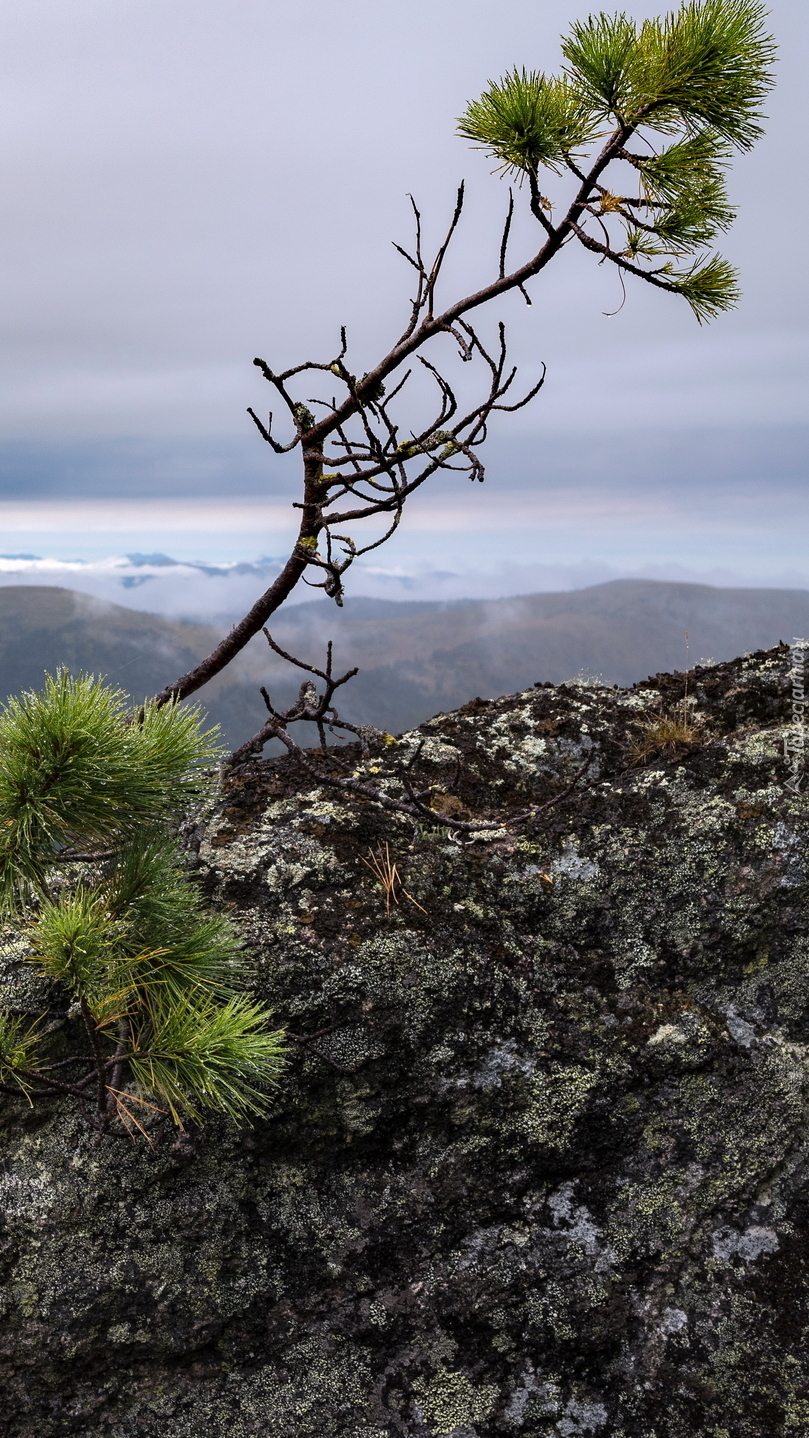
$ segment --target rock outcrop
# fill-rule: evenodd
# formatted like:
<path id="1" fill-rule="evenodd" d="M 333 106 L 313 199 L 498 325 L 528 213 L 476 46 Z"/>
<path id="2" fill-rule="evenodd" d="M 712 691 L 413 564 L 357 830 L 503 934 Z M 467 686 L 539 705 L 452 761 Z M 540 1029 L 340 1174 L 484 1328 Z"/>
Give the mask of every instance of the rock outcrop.
<path id="1" fill-rule="evenodd" d="M 234 915 L 254 962 L 254 986 L 291 1032 L 289 1067 L 270 1120 L 239 1133 L 222 1120 L 191 1134 L 158 1133 L 154 1147 L 95 1139 L 70 1108 L 31 1111 L 4 1100 L 1 1354 L 8 1438 L 379 1438 L 570 1438 L 729 1438 L 809 1431 L 809 942 L 804 861 L 807 807 L 785 784 L 784 729 L 790 718 L 789 651 L 785 647 L 696 672 L 697 743 L 639 756 L 643 722 L 682 700 L 682 676 L 658 676 L 628 691 L 581 683 L 544 687 L 440 716 L 373 759 L 349 758 L 395 794 L 402 765 L 445 790 L 433 802 L 445 812 L 504 821 L 477 837 L 427 826 L 317 786 L 285 760 L 253 763 L 234 773 L 188 840 L 210 899 Z M 3 986 L 23 1004 L 33 981 L 21 944 L 7 937 Z M 390 904 L 367 859 L 398 866 Z M 514 817 L 557 796 L 558 802 L 526 819 Z"/>

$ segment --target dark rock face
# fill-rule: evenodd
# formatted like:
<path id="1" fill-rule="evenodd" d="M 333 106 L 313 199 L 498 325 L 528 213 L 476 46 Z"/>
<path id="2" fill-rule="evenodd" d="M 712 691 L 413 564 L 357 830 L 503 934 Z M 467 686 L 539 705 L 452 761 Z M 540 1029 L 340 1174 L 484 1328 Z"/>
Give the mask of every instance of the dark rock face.
<path id="1" fill-rule="evenodd" d="M 804 872 L 805 804 L 785 788 L 784 727 L 789 717 L 789 652 L 782 648 L 697 673 L 700 744 L 632 763 L 633 725 L 682 697 L 682 676 L 660 676 L 629 692 L 588 685 L 545 686 L 438 718 L 364 766 L 396 793 L 394 767 L 426 741 L 413 771 L 448 790 L 435 805 L 504 819 L 504 827 L 468 844 L 313 785 L 279 760 L 240 770 L 197 830 L 192 847 L 213 901 L 230 908 L 255 959 L 255 985 L 296 1037 L 273 1119 L 241 1134 L 218 1122 L 195 1134 L 159 1137 L 153 1151 L 124 1142 L 97 1144 L 69 1110 L 29 1113 L 7 1104 L 2 1189 L 4 1431 L 12 1438 L 249 1438 L 396 1438 L 570 1438 L 687 1438 L 698 1433 L 725 1438 L 809 1431 L 809 943 Z M 391 909 L 365 860 L 387 842 L 403 882 Z M 574 790 L 542 814 L 508 825 L 507 817 L 563 791 L 589 755 L 592 763 Z M 29 972 L 9 938 L 4 981 L 24 990 Z"/>

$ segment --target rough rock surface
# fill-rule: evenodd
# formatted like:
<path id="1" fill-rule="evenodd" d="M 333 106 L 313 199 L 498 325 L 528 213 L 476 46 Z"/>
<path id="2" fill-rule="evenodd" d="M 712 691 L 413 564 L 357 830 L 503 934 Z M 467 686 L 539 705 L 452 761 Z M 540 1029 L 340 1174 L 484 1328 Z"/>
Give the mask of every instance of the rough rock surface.
<path id="1" fill-rule="evenodd" d="M 412 772 L 445 785 L 435 804 L 476 817 L 504 816 L 504 827 L 470 843 L 315 786 L 283 760 L 237 770 L 190 840 L 211 899 L 233 912 L 255 961 L 255 986 L 296 1038 L 272 1119 L 242 1133 L 216 1121 L 197 1134 L 159 1136 L 154 1147 L 94 1139 L 69 1109 L 30 1112 L 9 1101 L 4 1108 L 1 1352 L 8 1438 L 249 1438 L 411 1438 L 736 1437 L 809 1431 L 809 942 L 804 874 L 805 804 L 785 789 L 784 726 L 789 714 L 789 652 L 783 648 L 696 672 L 700 743 L 638 760 L 631 747 L 645 718 L 682 698 L 682 676 L 658 676 L 628 692 L 585 683 L 547 686 L 440 716 L 363 766 L 396 793 L 395 769 L 426 740 Z M 365 859 L 386 842 L 404 887 L 391 909 Z M 2 974 L 7 990 L 25 996 L 34 975 L 9 935 Z M 527 821 L 506 818 L 558 794 L 559 802 Z M 592 764 L 570 793 L 563 792 L 588 756 Z"/>

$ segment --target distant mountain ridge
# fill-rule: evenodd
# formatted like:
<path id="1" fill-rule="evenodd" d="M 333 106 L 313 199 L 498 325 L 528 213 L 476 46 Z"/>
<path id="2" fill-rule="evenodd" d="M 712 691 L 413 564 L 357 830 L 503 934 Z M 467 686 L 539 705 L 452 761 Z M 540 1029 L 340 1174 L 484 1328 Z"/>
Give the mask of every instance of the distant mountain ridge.
<path id="1" fill-rule="evenodd" d="M 270 631 L 284 649 L 320 667 L 328 639 L 334 640 L 335 666 L 341 672 L 358 664 L 361 673 L 340 692 L 340 712 L 347 718 L 399 732 L 477 696 L 489 698 L 529 687 L 538 680 L 558 683 L 582 673 L 625 686 L 658 671 L 685 669 L 688 630 L 688 662 L 723 660 L 786 640 L 809 637 L 809 592 L 801 590 L 732 589 L 645 580 L 615 580 L 589 588 L 496 600 L 403 602 L 349 598 L 341 611 L 327 600 L 289 606 L 274 616 Z M 222 630 L 125 608 L 68 589 L 28 585 L 0 587 L 0 698 L 41 684 L 43 673 L 60 665 L 102 673 L 140 700 L 197 663 L 222 638 Z M 265 682 L 279 703 L 288 703 L 303 677 L 271 653 L 260 634 L 237 661 L 197 696 L 235 747 L 261 725 L 265 711 L 257 688 Z"/>
<path id="2" fill-rule="evenodd" d="M 42 685 L 44 672 L 52 672 L 59 666 L 101 674 L 127 691 L 133 700 L 138 702 L 199 662 L 221 638 L 220 632 L 206 626 L 172 620 L 119 606 L 69 589 L 29 585 L 0 587 L 0 698 Z M 255 684 L 243 684 L 235 674 L 219 676 L 207 687 L 204 702 L 213 721 L 220 723 L 229 741 L 239 735 L 245 737 L 260 724 L 263 705 Z"/>
<path id="3" fill-rule="evenodd" d="M 418 722 L 429 713 L 452 710 L 476 694 L 487 698 L 525 688 L 539 680 L 558 683 L 581 674 L 599 677 L 607 684 L 629 685 L 655 672 L 681 670 L 704 659 L 724 660 L 795 637 L 809 637 L 809 593 L 801 590 L 717 589 L 708 586 L 639 580 L 616 580 L 589 588 L 491 601 L 398 604 L 359 599 L 347 602 L 343 612 L 323 601 L 281 611 L 273 631 L 283 645 L 313 662 L 328 637 L 335 641 L 335 663 L 341 667 L 361 666 L 344 699 L 370 723 L 378 710 L 395 711 L 405 725 Z"/>

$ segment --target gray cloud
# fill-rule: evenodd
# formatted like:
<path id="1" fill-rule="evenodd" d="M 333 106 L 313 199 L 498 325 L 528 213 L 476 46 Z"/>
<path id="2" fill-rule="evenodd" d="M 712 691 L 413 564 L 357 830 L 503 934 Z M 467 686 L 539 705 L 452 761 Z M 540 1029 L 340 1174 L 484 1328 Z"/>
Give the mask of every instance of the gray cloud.
<path id="1" fill-rule="evenodd" d="M 417 194 L 433 235 L 445 219 L 458 178 L 469 180 L 469 211 L 449 280 L 453 289 L 475 286 L 491 272 L 506 189 L 454 135 L 454 117 L 487 80 L 516 62 L 556 68 L 559 32 L 589 6 L 568 0 L 514 0 L 494 16 L 489 0 L 415 0 L 381 7 L 375 0 L 299 0 L 294 9 L 260 0 L 71 0 L 0 0 L 4 32 L 2 123 L 4 308 L 2 493 L 6 498 L 151 500 L 290 495 L 295 473 L 276 463 L 250 430 L 244 407 L 268 399 L 250 361 L 257 352 L 280 364 L 332 350 L 339 323 L 348 322 L 358 370 L 368 366 L 402 321 L 410 280 L 389 239 L 408 240 L 407 191 Z M 752 493 L 766 482 L 784 496 L 772 516 L 766 572 L 775 573 L 781 522 L 788 570 L 806 432 L 797 430 L 807 352 L 802 243 L 806 197 L 793 183 L 796 138 L 803 130 L 807 20 L 803 0 L 774 0 L 771 19 L 783 53 L 766 138 L 734 171 L 731 188 L 742 213 L 724 248 L 743 271 L 742 308 L 700 331 L 681 302 L 634 285 L 619 315 L 615 277 L 568 253 L 534 290 L 534 308 L 505 304 L 517 358 L 529 378 L 547 360 L 550 376 L 538 403 L 492 440 L 489 469 L 501 492 L 570 484 L 571 528 L 578 494 L 586 543 L 598 543 L 585 492 L 598 485 L 639 546 L 636 563 L 657 563 L 655 524 L 679 526 L 678 561 L 707 573 L 706 541 L 725 517 L 729 535 L 748 523 Z M 437 568 L 433 550 L 419 525 L 390 566 Z M 551 538 L 533 564 L 579 563 Z M 475 569 L 477 550 L 465 550 L 462 519 L 452 569 Z M 672 499 L 655 521 L 648 509 L 649 485 Z M 595 560 L 621 567 L 612 539 L 606 538 Z M 157 506 L 150 548 L 168 547 Z M 661 8 L 641 0 L 630 8 L 641 17 Z M 705 514 L 704 485 L 714 486 L 714 511 Z M 148 543 L 141 524 L 125 548 Z M 731 544 L 722 562 L 734 566 L 740 554 Z M 514 244 L 534 238 L 518 225 Z M 779 218 L 789 193 L 789 220 Z"/>
<path id="2" fill-rule="evenodd" d="M 444 220 L 459 176 L 470 181 L 470 211 L 450 283 L 474 284 L 491 270 L 505 187 L 454 134 L 454 116 L 490 77 L 517 61 L 553 68 L 559 64 L 558 35 L 583 8 L 571 0 L 515 1 L 496 16 L 484 0 L 409 0 L 406 6 L 300 0 L 293 10 L 261 0 L 115 0 L 23 0 L 5 0 L 3 129 L 6 374 L 10 397 L 4 421 L 26 436 L 55 420 L 62 434 L 240 433 L 244 406 L 260 388 L 249 368 L 255 351 L 289 362 L 313 348 L 330 348 L 339 323 L 348 322 L 363 358 L 391 335 L 404 310 L 410 280 L 389 241 L 408 237 L 406 191 L 418 193 L 433 231 Z M 802 196 L 793 194 L 794 138 L 803 125 L 806 12 L 801 0 L 775 0 L 771 17 L 784 49 L 767 136 L 752 155 L 739 159 L 732 183 L 742 214 L 726 246 L 743 271 L 746 298 L 740 312 L 700 334 L 683 304 L 635 285 L 621 314 L 607 322 L 600 311 L 615 307 L 616 281 L 581 256 L 567 257 L 535 289 L 535 312 L 513 311 L 516 347 L 526 363 L 541 355 L 559 369 L 581 366 L 606 373 L 639 347 L 658 355 L 657 419 L 666 420 L 670 361 L 679 372 L 709 373 L 717 347 L 724 361 L 736 344 L 748 352 L 746 388 L 763 379 L 802 324 L 796 285 Z M 789 190 L 790 223 L 771 223 Z M 641 16 L 660 8 L 644 0 L 631 8 Z"/>

